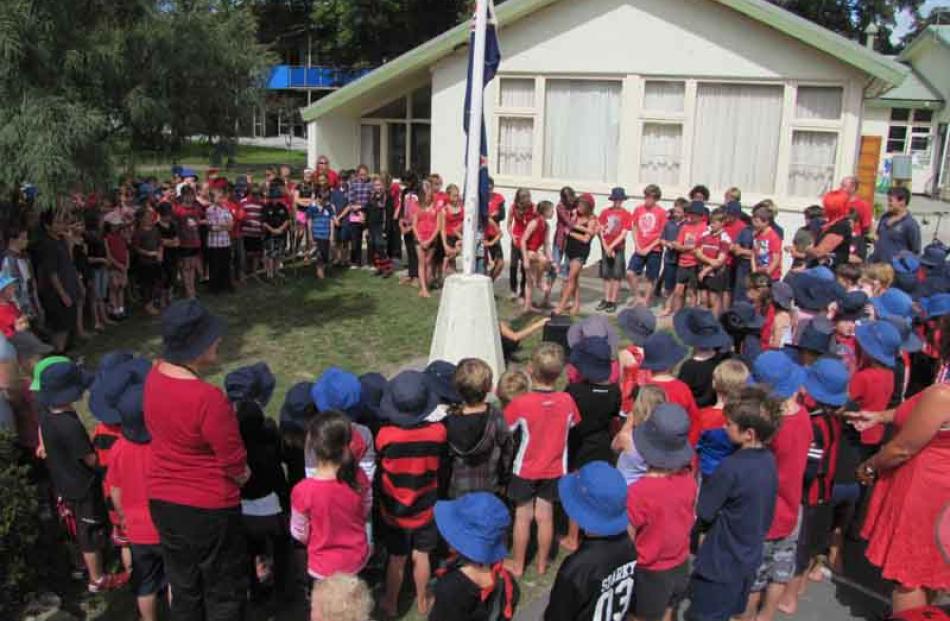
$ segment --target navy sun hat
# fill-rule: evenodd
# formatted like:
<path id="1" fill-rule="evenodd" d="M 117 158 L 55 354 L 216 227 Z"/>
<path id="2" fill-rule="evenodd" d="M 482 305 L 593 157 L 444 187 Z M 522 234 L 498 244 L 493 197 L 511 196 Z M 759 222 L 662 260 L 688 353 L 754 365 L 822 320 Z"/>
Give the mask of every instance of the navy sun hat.
<path id="1" fill-rule="evenodd" d="M 626 508 L 627 488 L 624 478 L 618 470 L 604 461 L 594 461 L 585 465 L 575 472 L 561 477 L 558 483 L 559 498 L 564 510 L 570 518 L 576 522 L 582 530 L 590 534 L 609 537 L 621 534 L 626 530 L 629 522 Z"/>
<path id="2" fill-rule="evenodd" d="M 790 275 L 787 281 L 791 286 L 793 291 L 795 304 L 801 309 L 812 312 L 822 312 L 832 303 L 842 298 L 845 292 L 842 286 L 834 280 L 830 281 L 813 272 L 806 271 L 801 273 Z"/>
<path id="3" fill-rule="evenodd" d="M 676 366 L 688 353 L 687 349 L 681 345 L 668 332 L 656 332 L 643 342 L 644 358 L 640 368 L 653 371 L 667 371 Z"/>
<path id="4" fill-rule="evenodd" d="M 134 353 L 128 350 L 118 350 L 108 352 L 103 355 L 98 366 L 92 383 L 90 387 L 88 404 L 91 414 L 98 420 L 107 425 L 119 425 L 121 421 L 120 414 L 113 403 L 106 400 L 105 395 L 104 384 L 109 382 L 110 376 L 118 367 L 133 359 Z"/>
<path id="5" fill-rule="evenodd" d="M 740 217 L 743 215 L 741 203 L 733 200 L 726 203 L 724 207 L 726 215 L 736 217 Z"/>
<path id="6" fill-rule="evenodd" d="M 930 244 L 924 248 L 919 260 L 922 265 L 929 267 L 944 267 L 947 258 L 948 250 L 945 245 L 938 241 Z"/>
<path id="7" fill-rule="evenodd" d="M 198 300 L 180 300 L 172 303 L 163 313 L 161 330 L 163 342 L 162 358 L 172 363 L 186 363 L 200 357 L 212 344 L 223 336 L 225 329 L 224 321 L 208 311 Z"/>
<path id="8" fill-rule="evenodd" d="M 835 282 L 836 278 L 834 272 L 827 266 L 820 265 L 812 268 L 807 269 L 804 273 L 810 275 L 827 282 Z"/>
<path id="9" fill-rule="evenodd" d="M 899 331 L 896 327 L 887 321 L 873 321 L 858 325 L 855 331 L 855 335 L 857 342 L 866 355 L 878 362 L 890 368 L 895 366 L 897 356 L 901 347 L 903 340 Z"/>
<path id="10" fill-rule="evenodd" d="M 250 400 L 257 402 L 261 407 L 266 407 L 270 400 L 276 385 L 276 379 L 269 367 L 264 361 L 251 365 L 241 367 L 227 374 L 224 381 L 225 391 L 230 401 L 235 402 Z"/>
<path id="11" fill-rule="evenodd" d="M 867 313 L 867 306 L 869 299 L 866 293 L 862 291 L 853 291 L 848 293 L 838 302 L 834 320 L 852 321 L 856 321 L 865 317 Z"/>
<path id="12" fill-rule="evenodd" d="M 909 353 L 915 353 L 921 351 L 923 347 L 923 343 L 919 337 L 914 333 L 911 321 L 895 316 L 887 317 L 883 320 L 895 327 L 900 335 L 901 339 L 901 349 Z"/>
<path id="13" fill-rule="evenodd" d="M 805 370 L 800 366 L 796 364 L 786 355 L 778 351 L 765 351 L 755 359 L 752 370 L 751 380 L 768 386 L 776 397 L 783 400 L 791 398 L 802 387 L 805 377 Z"/>
<path id="14" fill-rule="evenodd" d="M 378 410 L 387 382 L 386 378 L 380 373 L 374 372 L 370 372 L 359 377 L 361 389 L 361 398 L 360 403 L 363 410 L 364 417 L 368 419 L 374 419 L 378 418 Z"/>
<path id="15" fill-rule="evenodd" d="M 287 392 L 280 411 L 280 428 L 300 432 L 306 432 L 310 420 L 315 416 L 316 412 L 310 392 L 312 384 L 308 382 L 299 382 L 291 387 Z"/>
<path id="16" fill-rule="evenodd" d="M 622 187 L 614 187 L 611 191 L 610 195 L 608 200 L 613 201 L 624 201 L 629 199 L 630 197 L 626 195 L 625 189 Z"/>
<path id="17" fill-rule="evenodd" d="M 950 293 L 941 293 L 921 300 L 921 305 L 928 320 L 932 320 L 937 319 L 945 315 L 950 314 Z"/>
<path id="18" fill-rule="evenodd" d="M 428 364 L 424 371 L 424 374 L 429 382 L 430 389 L 435 393 L 442 402 L 453 404 L 461 403 L 462 399 L 455 388 L 454 383 L 454 377 L 457 366 L 454 364 L 445 360 L 434 360 Z"/>
<path id="19" fill-rule="evenodd" d="M 724 312 L 720 320 L 727 330 L 735 332 L 757 332 L 761 330 L 764 324 L 764 317 L 756 311 L 755 307 L 751 303 L 743 301 L 733 303 L 730 309 Z"/>
<path id="20" fill-rule="evenodd" d="M 144 424 L 143 401 L 144 385 L 153 363 L 148 359 L 141 357 L 133 357 L 108 368 L 104 375 L 101 367 L 90 393 L 90 407 L 93 401 L 92 394 L 94 390 L 103 404 L 118 414 L 120 420 L 122 435 L 131 442 L 142 444 L 150 442 L 151 436 Z"/>
<path id="21" fill-rule="evenodd" d="M 819 403 L 837 407 L 843 406 L 849 400 L 848 387 L 850 375 L 846 365 L 840 360 L 829 358 L 824 358 L 817 361 L 807 370 L 804 385 L 805 390 L 813 399 Z"/>
<path id="22" fill-rule="evenodd" d="M 664 403 L 657 405 L 648 419 L 634 428 L 633 441 L 637 450 L 649 466 L 667 470 L 679 470 L 688 466 L 695 454 L 689 442 L 690 419 L 686 411 L 680 405 L 672 403 Z"/>
<path id="23" fill-rule="evenodd" d="M 383 394 L 379 409 L 380 418 L 401 427 L 412 427 L 418 425 L 440 405 L 440 398 L 431 387 L 433 381 L 421 372 L 408 370 L 400 373 L 388 382 Z"/>
<path id="24" fill-rule="evenodd" d="M 794 292 L 791 285 L 784 281 L 774 282 L 771 288 L 771 294 L 773 302 L 782 309 L 787 311 L 791 311 L 794 305 Z"/>
<path id="25" fill-rule="evenodd" d="M 703 201 L 693 201 L 688 204 L 684 210 L 685 214 L 690 214 L 701 215 L 705 213 L 707 209 Z"/>
<path id="26" fill-rule="evenodd" d="M 434 513 L 436 526 L 446 542 L 464 558 L 479 564 L 492 565 L 504 559 L 507 555 L 506 541 L 508 529 L 511 522 L 509 511 L 503 502 L 493 494 L 488 492 L 471 492 L 455 500 L 444 500 L 435 502 Z"/>
<path id="27" fill-rule="evenodd" d="M 144 399 L 144 383 L 129 384 L 119 398 L 118 403 L 118 409 L 121 415 L 121 428 L 122 434 L 127 440 L 136 444 L 148 444 L 151 440 L 151 436 L 145 424 L 143 403 Z"/>
<path id="28" fill-rule="evenodd" d="M 41 387 L 38 394 L 40 402 L 47 407 L 66 406 L 74 403 L 80 400 L 93 381 L 94 375 L 80 368 L 73 361 L 65 361 L 50 365 L 41 373 L 40 382 Z"/>
<path id="29" fill-rule="evenodd" d="M 318 411 L 323 412 L 331 410 L 338 410 L 354 418 L 358 418 L 361 395 L 361 383 L 355 374 L 335 367 L 329 367 L 314 382 L 311 387 L 310 395 Z"/>
<path id="30" fill-rule="evenodd" d="M 831 353 L 831 345 L 834 338 L 835 326 L 826 317 L 820 316 L 814 318 L 806 324 L 800 335 L 797 343 L 790 345 L 799 350 L 806 350 L 826 355 Z"/>
<path id="31" fill-rule="evenodd" d="M 656 318 L 653 312 L 649 309 L 642 306 L 622 310 L 617 317 L 618 323 L 625 336 L 635 345 L 640 346 L 656 331 Z"/>
<path id="32" fill-rule="evenodd" d="M 587 381 L 598 383 L 605 382 L 610 378 L 612 363 L 612 351 L 607 338 L 599 337 L 587 337 L 571 347 L 570 362 Z"/>
<path id="33" fill-rule="evenodd" d="M 731 339 L 711 311 L 696 307 L 688 307 L 677 312 L 673 319 L 674 329 L 679 339 L 688 346 L 703 349 L 720 349 L 731 345 Z"/>
<path id="34" fill-rule="evenodd" d="M 905 292 L 899 289 L 893 287 L 884 291 L 881 295 L 870 300 L 876 312 L 878 318 L 885 318 L 889 316 L 895 316 L 910 320 L 913 316 L 913 299 Z"/>
<path id="35" fill-rule="evenodd" d="M 575 347 L 579 342 L 585 338 L 594 337 L 606 338 L 612 351 L 616 350 L 619 344 L 619 335 L 605 315 L 591 315 L 578 322 L 572 324 L 568 330 L 567 335 L 567 341 L 569 349 Z"/>

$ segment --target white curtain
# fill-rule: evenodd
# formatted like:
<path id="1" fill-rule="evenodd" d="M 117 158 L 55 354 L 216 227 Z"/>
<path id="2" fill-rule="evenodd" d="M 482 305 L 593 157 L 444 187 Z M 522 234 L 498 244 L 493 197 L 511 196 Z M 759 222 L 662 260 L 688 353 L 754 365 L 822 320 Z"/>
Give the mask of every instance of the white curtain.
<path id="1" fill-rule="evenodd" d="M 535 80 L 524 78 L 503 78 L 500 84 L 500 103 L 501 107 L 510 108 L 533 108 L 535 104 L 534 100 L 535 90 Z"/>
<path id="2" fill-rule="evenodd" d="M 654 81 L 646 81 L 644 95 L 644 110 L 648 112 L 678 113 L 684 111 L 685 89 L 685 82 Z"/>
<path id="3" fill-rule="evenodd" d="M 783 86 L 723 84 L 699 84 L 698 91 L 690 183 L 702 183 L 716 190 L 738 185 L 744 191 L 767 194 L 774 192 L 783 102 Z"/>
<path id="4" fill-rule="evenodd" d="M 380 126 L 376 125 L 361 125 L 361 141 L 360 162 L 368 166 L 372 172 L 380 172 Z"/>
<path id="5" fill-rule="evenodd" d="M 617 178 L 621 83 L 616 81 L 571 80 L 548 80 L 546 88 L 545 115 L 544 176 L 548 178 L 586 180 L 611 181 Z"/>
<path id="6" fill-rule="evenodd" d="M 498 120 L 499 124 L 498 151 L 498 174 L 521 177 L 532 177 L 533 145 L 533 134 L 534 128 L 533 119 L 529 118 L 509 117 L 500 117 Z"/>
<path id="7" fill-rule="evenodd" d="M 641 183 L 653 183 L 663 186 L 680 185 L 680 174 L 682 159 L 682 125 L 678 124 L 644 123 L 641 141 L 641 158 L 639 179 Z"/>
<path id="8" fill-rule="evenodd" d="M 839 87 L 827 87 L 801 86 L 797 88 L 796 113 L 796 118 L 804 120 L 812 119 L 827 120 L 837 120 L 841 118 L 842 108 L 843 90 Z"/>
<path id="9" fill-rule="evenodd" d="M 790 196 L 816 198 L 821 196 L 833 187 L 838 137 L 835 132 L 795 131 L 793 134 L 789 178 L 789 192 Z"/>

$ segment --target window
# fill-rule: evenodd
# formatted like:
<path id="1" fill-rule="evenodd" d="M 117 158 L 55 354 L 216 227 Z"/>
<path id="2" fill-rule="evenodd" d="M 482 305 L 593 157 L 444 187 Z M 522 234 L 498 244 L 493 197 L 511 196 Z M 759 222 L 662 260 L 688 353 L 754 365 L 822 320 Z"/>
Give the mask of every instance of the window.
<path id="1" fill-rule="evenodd" d="M 933 116 L 933 112 L 930 110 L 915 110 L 913 116 L 915 123 L 931 123 Z"/>
<path id="2" fill-rule="evenodd" d="M 534 122 L 532 118 L 504 117 L 499 119 L 499 128 L 497 148 L 498 152 L 497 168 L 500 174 L 505 175 L 523 177 L 531 177 L 533 162 L 533 144 Z"/>
<path id="3" fill-rule="evenodd" d="M 639 179 L 643 182 L 655 183 L 663 186 L 678 185 L 681 178 L 680 174 L 682 162 L 682 136 L 683 130 L 681 124 L 672 124 L 645 122 L 643 126 L 641 144 L 640 174 Z"/>
<path id="4" fill-rule="evenodd" d="M 904 126 L 890 126 L 888 134 L 887 146 L 886 148 L 888 153 L 904 153 L 908 127 Z"/>
<path id="5" fill-rule="evenodd" d="M 891 121 L 909 121 L 910 117 L 910 109 L 894 108 L 891 111 Z"/>
<path id="6" fill-rule="evenodd" d="M 535 80 L 531 78 L 503 78 L 500 83 L 500 106 L 504 108 L 514 108 L 533 109 L 535 105 Z"/>
<path id="7" fill-rule="evenodd" d="M 361 126 L 361 141 L 360 162 L 365 164 L 370 167 L 370 170 L 376 171 L 380 171 L 381 137 L 381 126 L 365 124 Z"/>
<path id="8" fill-rule="evenodd" d="M 700 83 L 697 90 L 696 112 L 691 169 L 691 177 L 712 187 L 723 188 L 736 185 L 749 192 L 774 193 L 779 141 L 781 129 L 784 87 L 779 86 Z"/>
<path id="9" fill-rule="evenodd" d="M 402 123 L 393 123 L 388 125 L 388 142 L 387 159 L 389 170 L 398 172 L 407 170 L 407 125 Z M 429 171 L 416 171 L 424 174 Z"/>
<path id="10" fill-rule="evenodd" d="M 841 118 L 843 101 L 843 89 L 839 87 L 800 86 L 797 90 L 796 110 L 795 117 L 800 120 L 837 120 Z"/>
<path id="11" fill-rule="evenodd" d="M 933 112 L 929 110 L 919 109 L 915 110 L 894 108 L 891 112 L 891 123 L 889 127 L 886 148 L 887 154 L 906 154 L 924 152 L 931 150 L 933 130 L 932 126 Z"/>
<path id="12" fill-rule="evenodd" d="M 431 140 L 431 128 L 429 124 L 414 122 L 411 126 L 410 168 L 415 171 L 430 171 Z M 397 168 L 398 174 L 402 174 L 402 169 Z"/>
<path id="13" fill-rule="evenodd" d="M 621 83 L 616 81 L 582 80 L 547 80 L 545 96 L 544 158 L 543 173 L 544 177 L 583 180 L 608 181 L 617 177 L 618 152 L 620 121 L 620 103 Z"/>
<path id="14" fill-rule="evenodd" d="M 819 197 L 832 188 L 837 154 L 838 134 L 833 132 L 805 131 L 793 131 L 788 187 L 788 191 L 791 196 L 808 197 Z"/>
<path id="15" fill-rule="evenodd" d="M 644 89 L 644 95 L 643 110 L 648 113 L 682 113 L 685 108 L 685 82 L 646 81 Z"/>
<path id="16" fill-rule="evenodd" d="M 361 162 L 370 167 L 373 172 L 389 171 L 400 176 L 410 167 L 417 173 L 428 174 L 431 154 L 430 126 L 431 106 L 431 87 L 427 85 L 399 97 L 363 115 L 366 122 L 361 125 L 360 145 L 361 149 Z"/>

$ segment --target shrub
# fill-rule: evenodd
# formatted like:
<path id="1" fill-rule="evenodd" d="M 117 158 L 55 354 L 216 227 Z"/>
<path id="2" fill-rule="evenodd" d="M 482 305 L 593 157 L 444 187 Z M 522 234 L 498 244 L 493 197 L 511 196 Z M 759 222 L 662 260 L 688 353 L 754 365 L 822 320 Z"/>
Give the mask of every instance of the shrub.
<path id="1" fill-rule="evenodd" d="M 0 618 L 12 618 L 13 611 L 22 604 L 24 597 L 33 590 L 37 579 L 37 564 L 31 561 L 31 556 L 35 554 L 40 531 L 36 490 L 29 477 L 29 467 L 21 464 L 19 451 L 10 432 L 0 430 Z"/>

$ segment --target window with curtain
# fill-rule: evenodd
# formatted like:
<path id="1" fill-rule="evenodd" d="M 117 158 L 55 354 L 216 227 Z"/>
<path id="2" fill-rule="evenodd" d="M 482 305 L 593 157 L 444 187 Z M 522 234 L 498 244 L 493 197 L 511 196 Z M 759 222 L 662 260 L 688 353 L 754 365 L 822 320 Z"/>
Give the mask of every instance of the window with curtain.
<path id="1" fill-rule="evenodd" d="M 500 82 L 500 106 L 506 108 L 534 108 L 535 104 L 535 80 L 530 78 L 503 78 Z"/>
<path id="2" fill-rule="evenodd" d="M 522 177 L 528 177 L 532 175 L 534 139 L 534 122 L 532 118 L 516 117 L 500 117 L 498 121 L 497 162 L 498 174 Z"/>
<path id="3" fill-rule="evenodd" d="M 682 113 L 685 108 L 685 82 L 655 81 L 645 81 L 643 110 L 647 112 L 674 114 Z"/>
<path id="4" fill-rule="evenodd" d="M 792 196 L 817 198 L 833 188 L 838 140 L 838 134 L 831 132 L 807 131 L 793 131 L 788 184 L 788 192 Z"/>
<path id="5" fill-rule="evenodd" d="M 724 188 L 736 185 L 749 192 L 774 193 L 784 94 L 783 86 L 727 84 L 698 84 L 690 182 L 703 183 L 714 188 Z"/>
<path id="6" fill-rule="evenodd" d="M 617 175 L 620 116 L 621 83 L 617 81 L 585 80 L 548 80 L 546 84 L 545 103 L 544 148 L 543 175 L 549 178 L 607 181 L 616 179 Z"/>
<path id="7" fill-rule="evenodd" d="M 381 126 L 377 125 L 361 125 L 361 141 L 360 162 L 365 164 L 374 172 L 380 172 L 380 152 Z"/>
<path id="8" fill-rule="evenodd" d="M 641 140 L 641 148 L 640 171 L 639 179 L 641 183 L 654 183 L 662 186 L 679 185 L 682 160 L 683 134 L 682 124 L 644 122 Z"/>
<path id="9" fill-rule="evenodd" d="M 843 96 L 843 88 L 837 87 L 799 86 L 797 90 L 796 111 L 796 119 L 803 120 L 839 120 L 842 114 Z"/>

